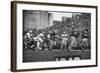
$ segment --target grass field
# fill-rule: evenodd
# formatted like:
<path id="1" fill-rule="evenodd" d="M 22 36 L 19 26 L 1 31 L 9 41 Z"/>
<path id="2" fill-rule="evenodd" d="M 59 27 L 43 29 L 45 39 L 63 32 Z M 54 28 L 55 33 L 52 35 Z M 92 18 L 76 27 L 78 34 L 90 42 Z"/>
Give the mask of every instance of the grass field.
<path id="1" fill-rule="evenodd" d="M 61 50 L 63 51 L 59 50 L 57 50 L 53 51 L 55 50 L 49 51 L 50 50 L 42 51 L 36 51 L 28 50 L 24 50 L 23 53 L 23 62 L 39 62 L 43 61 L 41 62 L 46 61 L 56 61 L 56 58 L 64 58 L 68 59 L 70 57 L 74 57 L 72 58 L 76 57 L 80 57 L 81 60 L 86 59 L 90 59 L 91 58 L 91 54 L 90 50 L 86 50 L 82 51 L 83 50 L 79 50 L 75 51 L 77 50 L 67 51 Z"/>

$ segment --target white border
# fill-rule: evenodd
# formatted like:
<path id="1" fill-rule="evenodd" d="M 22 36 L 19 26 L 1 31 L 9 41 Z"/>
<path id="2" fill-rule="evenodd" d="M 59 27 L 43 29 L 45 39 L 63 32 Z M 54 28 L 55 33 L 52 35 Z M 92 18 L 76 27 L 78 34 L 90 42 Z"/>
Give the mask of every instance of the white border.
<path id="1" fill-rule="evenodd" d="M 96 35 L 95 37 L 96 33 L 95 33 L 96 31 L 96 19 L 95 21 L 96 17 L 96 10 L 93 8 L 89 8 L 73 7 L 69 7 L 65 6 L 67 7 L 61 6 L 51 6 L 47 5 L 49 6 L 43 5 L 39 5 L 23 4 L 17 4 L 17 69 L 30 69 L 35 68 L 33 69 L 38 68 L 43 68 L 58 67 L 71 66 L 75 66 L 90 65 L 94 65 L 96 64 L 95 60 L 96 62 L 95 57 L 96 59 Z M 22 51 L 23 53 L 22 44 L 22 35 L 24 34 L 20 33 L 23 31 L 23 21 L 22 23 L 23 19 L 22 12 L 23 9 L 28 10 L 45 10 L 49 11 L 47 10 L 54 11 L 59 11 L 74 12 L 82 12 L 91 13 L 91 32 L 92 30 L 91 35 L 91 40 L 92 38 L 91 43 L 91 60 L 87 60 L 73 61 L 69 61 L 53 62 L 41 62 L 27 63 L 23 63 L 23 56 Z"/>

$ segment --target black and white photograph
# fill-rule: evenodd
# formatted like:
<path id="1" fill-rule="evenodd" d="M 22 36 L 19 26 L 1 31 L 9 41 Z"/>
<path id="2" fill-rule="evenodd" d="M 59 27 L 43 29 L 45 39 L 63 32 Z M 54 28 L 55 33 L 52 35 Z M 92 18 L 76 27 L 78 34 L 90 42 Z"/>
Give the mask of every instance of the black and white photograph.
<path id="1" fill-rule="evenodd" d="M 67 12 L 61 12 L 47 11 L 27 10 L 23 10 L 23 44 L 23 62 L 35 62 L 52 61 L 65 61 L 76 60 L 91 59 L 91 13 Z"/>
<path id="2" fill-rule="evenodd" d="M 93 67 L 97 66 L 97 6 L 79 5 L 64 4 L 50 3 L 27 2 L 25 2 L 13 1 L 12 3 L 12 7 L 11 28 L 11 53 L 11 70 L 16 72 L 17 71 L 22 71 L 41 70 L 60 69 L 72 68 Z"/>

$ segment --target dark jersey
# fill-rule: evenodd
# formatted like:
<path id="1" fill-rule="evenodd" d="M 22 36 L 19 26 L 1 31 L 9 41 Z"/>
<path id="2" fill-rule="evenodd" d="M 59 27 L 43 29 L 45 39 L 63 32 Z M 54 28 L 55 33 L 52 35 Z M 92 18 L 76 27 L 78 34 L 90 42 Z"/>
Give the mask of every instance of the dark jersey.
<path id="1" fill-rule="evenodd" d="M 88 33 L 84 33 L 82 36 L 82 38 L 88 38 Z"/>
<path id="2" fill-rule="evenodd" d="M 79 33 L 77 32 L 72 32 L 71 36 L 75 36 L 73 37 L 78 38 Z"/>
<path id="3" fill-rule="evenodd" d="M 56 33 L 54 32 L 50 34 L 51 37 L 55 37 L 56 35 Z"/>
<path id="4" fill-rule="evenodd" d="M 50 39 L 53 40 L 55 40 L 56 33 L 54 32 L 53 31 L 50 35 Z"/>

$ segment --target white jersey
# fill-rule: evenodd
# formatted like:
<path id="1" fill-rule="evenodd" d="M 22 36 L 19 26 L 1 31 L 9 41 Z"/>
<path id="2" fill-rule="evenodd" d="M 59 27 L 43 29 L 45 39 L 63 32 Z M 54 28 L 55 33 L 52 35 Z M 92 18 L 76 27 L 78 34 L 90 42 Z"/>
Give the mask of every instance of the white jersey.
<path id="1" fill-rule="evenodd" d="M 36 37 L 33 39 L 41 42 L 43 42 L 43 39 L 41 37 L 45 36 L 41 33 Z"/>
<path id="2" fill-rule="evenodd" d="M 50 34 L 48 34 L 47 37 L 50 38 Z"/>
<path id="3" fill-rule="evenodd" d="M 62 38 L 67 38 L 68 36 L 68 34 L 62 34 Z"/>
<path id="4" fill-rule="evenodd" d="M 26 34 L 28 37 L 29 39 L 31 36 L 31 34 L 30 33 L 26 33 Z"/>

